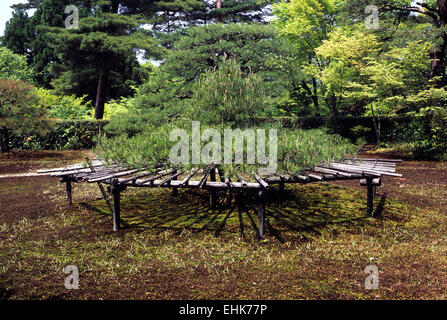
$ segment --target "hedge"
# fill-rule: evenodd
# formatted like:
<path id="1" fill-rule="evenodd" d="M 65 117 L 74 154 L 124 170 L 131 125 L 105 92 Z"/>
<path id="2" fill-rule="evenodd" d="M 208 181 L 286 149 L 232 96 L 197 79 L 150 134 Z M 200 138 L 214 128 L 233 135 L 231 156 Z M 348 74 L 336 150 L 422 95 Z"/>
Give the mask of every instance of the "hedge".
<path id="1" fill-rule="evenodd" d="M 23 136 L 19 134 L 10 134 L 10 146 L 14 148 L 19 148 L 29 150 L 66 150 L 70 149 L 74 150 L 87 149 L 93 148 L 95 144 L 95 139 L 98 135 L 99 132 L 104 132 L 104 126 L 108 124 L 108 121 L 102 120 L 49 120 L 47 121 L 49 129 L 44 133 L 36 133 L 31 135 Z"/>
<path id="2" fill-rule="evenodd" d="M 24 136 L 11 134 L 10 139 L 10 146 L 14 148 L 30 149 L 34 150 L 43 149 L 49 150 L 86 149 L 91 149 L 95 144 L 95 139 L 100 131 L 104 132 L 104 126 L 110 122 L 106 120 L 64 120 L 58 121 L 48 121 L 50 129 L 44 134 L 36 133 L 32 135 Z M 376 139 L 373 122 L 371 117 L 340 117 L 338 120 L 338 130 L 332 130 L 353 141 L 363 137 L 367 142 L 375 143 Z M 409 124 L 416 119 L 409 116 L 381 117 L 381 123 L 382 141 L 387 142 L 401 142 L 412 141 L 414 130 Z M 328 117 L 276 117 L 274 118 L 258 118 L 257 123 L 268 122 L 272 123 L 279 122 L 285 127 L 291 128 L 314 129 L 324 127 L 332 128 Z"/>

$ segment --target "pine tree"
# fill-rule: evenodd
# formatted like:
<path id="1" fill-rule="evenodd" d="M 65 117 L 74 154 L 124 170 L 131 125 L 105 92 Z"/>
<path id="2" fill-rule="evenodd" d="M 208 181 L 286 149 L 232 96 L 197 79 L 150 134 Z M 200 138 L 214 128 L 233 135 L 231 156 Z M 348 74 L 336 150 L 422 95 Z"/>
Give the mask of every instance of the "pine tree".
<path id="1" fill-rule="evenodd" d="M 87 71 L 97 79 L 95 110 L 95 119 L 103 119 L 104 105 L 107 95 L 107 89 L 110 83 L 111 74 L 118 71 L 123 64 L 135 62 L 136 58 L 135 49 L 145 50 L 147 57 L 159 57 L 160 49 L 149 31 L 140 28 L 144 21 L 138 16 L 121 14 L 117 13 L 120 7 L 120 1 L 97 2 L 93 16 L 80 19 L 79 24 L 79 29 L 52 28 L 50 33 L 56 42 L 58 52 L 61 56 L 65 70 L 63 75 L 65 84 L 70 84 L 71 80 L 77 79 L 76 74 L 80 70 L 81 74 Z"/>
<path id="2" fill-rule="evenodd" d="M 7 22 L 4 34 L 2 41 L 2 45 L 7 47 L 17 54 L 24 54 L 28 53 L 28 48 L 27 43 L 29 42 L 29 38 L 27 32 L 30 19 L 27 13 L 25 8 L 19 6 L 14 9 L 13 15 L 11 19 Z"/>
<path id="3" fill-rule="evenodd" d="M 51 88 L 51 82 L 54 78 L 55 74 L 53 69 L 55 65 L 61 63 L 55 49 L 51 44 L 51 40 L 49 36 L 46 32 L 46 27 L 64 27 L 64 11 L 66 6 L 74 1 L 69 0 L 43 0 L 38 6 L 36 11 L 31 19 L 28 28 L 31 40 L 29 44 L 32 59 L 31 61 L 31 65 L 36 75 L 36 82 L 47 88 Z"/>

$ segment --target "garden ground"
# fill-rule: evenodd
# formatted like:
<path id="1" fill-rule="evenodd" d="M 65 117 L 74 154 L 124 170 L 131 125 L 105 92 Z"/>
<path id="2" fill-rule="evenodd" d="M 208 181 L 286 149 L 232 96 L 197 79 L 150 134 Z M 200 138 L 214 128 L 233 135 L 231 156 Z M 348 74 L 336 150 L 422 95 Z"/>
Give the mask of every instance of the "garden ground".
<path id="1" fill-rule="evenodd" d="M 447 163 L 405 161 L 396 167 L 404 178 L 384 178 L 375 203 L 380 219 L 365 218 L 365 190 L 358 185 L 358 181 L 289 186 L 284 200 L 273 191 L 267 209 L 266 228 L 267 240 L 258 242 L 255 235 L 256 207 L 248 196 L 239 207 L 233 203 L 220 205 L 214 211 L 208 208 L 208 195 L 205 191 L 181 190 L 174 199 L 168 189 L 129 189 L 122 194 L 123 230 L 113 234 L 110 214 L 95 184 L 73 184 L 73 207 L 67 207 L 63 185 L 57 179 L 46 176 L 0 178 L 0 298 L 7 299 L 441 299 L 447 298 Z M 90 152 L 21 152 L 0 157 L 0 175 L 60 166 L 81 161 Z M 65 275 L 63 267 L 76 264 L 80 273 L 80 289 L 68 291 L 64 286 Z M 366 290 L 364 268 L 372 264 L 379 268 L 379 290 Z M 367 157 L 390 155 L 367 152 Z"/>

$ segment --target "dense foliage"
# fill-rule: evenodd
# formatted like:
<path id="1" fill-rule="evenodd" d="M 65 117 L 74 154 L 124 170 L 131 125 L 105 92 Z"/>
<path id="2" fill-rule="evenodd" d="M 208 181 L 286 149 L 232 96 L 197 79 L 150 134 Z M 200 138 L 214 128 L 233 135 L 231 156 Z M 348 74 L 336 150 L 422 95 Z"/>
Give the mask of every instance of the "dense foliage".
<path id="1" fill-rule="evenodd" d="M 225 135 L 227 129 L 239 130 L 238 137 L 248 134 L 246 130 L 251 130 L 257 148 L 265 148 L 265 157 L 272 156 L 276 164 L 273 172 L 296 174 L 321 162 L 337 159 L 356 152 L 357 148 L 348 141 L 336 135 L 331 135 L 321 130 L 306 131 L 269 125 L 255 126 L 256 117 L 264 114 L 270 97 L 265 90 L 260 77 L 251 73 L 244 75 L 240 66 L 233 60 L 225 60 L 216 69 L 208 71 L 192 86 L 192 97 L 185 106 L 185 110 L 168 120 L 164 117 L 159 121 L 138 125 L 138 120 L 134 122 L 115 118 L 105 129 L 114 134 L 114 138 L 102 140 L 97 150 L 102 158 L 131 166 L 150 167 L 160 166 L 168 168 L 190 169 L 194 167 L 205 167 L 214 162 L 223 164 L 226 175 L 236 179 L 239 173 L 253 175 L 267 164 L 249 158 L 250 144 L 247 140 L 238 145 L 236 140 L 227 145 Z M 171 134 L 180 128 L 187 139 L 185 149 L 180 150 L 176 155 L 185 160 L 180 163 L 172 161 L 171 155 L 179 141 L 172 139 Z M 225 149 L 229 146 L 232 154 L 240 151 L 246 159 L 240 163 L 231 157 L 235 161 L 226 161 Z M 200 144 L 201 158 L 193 164 L 194 152 L 192 146 L 195 142 Z M 193 120 L 200 125 L 200 137 L 193 136 Z M 207 137 L 207 130 L 212 128 L 218 132 L 218 136 Z M 275 137 L 270 136 L 272 130 L 278 130 Z M 264 138 L 264 143 L 260 138 L 261 134 Z M 154 114 L 160 111 L 156 108 Z"/>
<path id="2" fill-rule="evenodd" d="M 415 156 L 425 158 L 446 156 L 443 129 L 447 99 L 445 70 L 447 63 L 447 2 L 443 0 L 429 0 L 418 2 L 407 0 L 298 0 L 281 1 L 255 0 L 181 0 L 158 1 L 123 0 L 30 0 L 17 6 L 3 36 L 0 52 L 0 77 L 34 82 L 42 106 L 51 118 L 63 119 L 112 118 L 106 130 L 109 137 L 117 139 L 132 139 L 180 121 L 196 120 L 207 125 L 237 127 L 261 125 L 253 120 L 280 116 L 329 118 L 330 132 L 369 137 L 370 131 L 362 124 L 345 131 L 342 119 L 353 117 L 369 117 L 378 144 L 387 145 L 392 142 L 410 145 Z M 384 117 L 410 117 L 410 125 L 396 128 L 394 133 L 382 132 Z M 64 10 L 67 5 L 76 5 L 79 10 L 79 28 L 64 28 L 67 15 Z M 31 17 L 26 10 L 30 8 L 37 9 Z"/>
<path id="3" fill-rule="evenodd" d="M 33 87 L 30 85 L 18 80 L 0 79 L 0 119 L 1 141 L 1 149 L 3 153 L 9 150 L 9 137 L 10 133 L 23 133 L 41 130 L 45 130 L 43 119 L 47 111 L 38 104 L 38 98 L 33 92 Z"/>

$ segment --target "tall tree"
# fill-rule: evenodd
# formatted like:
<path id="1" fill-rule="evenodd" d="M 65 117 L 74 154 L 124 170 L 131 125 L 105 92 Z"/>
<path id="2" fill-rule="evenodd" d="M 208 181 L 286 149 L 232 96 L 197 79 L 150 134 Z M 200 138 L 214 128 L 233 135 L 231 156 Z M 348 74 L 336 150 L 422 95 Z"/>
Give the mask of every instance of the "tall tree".
<path id="1" fill-rule="evenodd" d="M 28 53 L 28 48 L 27 44 L 29 40 L 27 33 L 30 18 L 29 18 L 25 8 L 21 7 L 15 7 L 12 18 L 6 23 L 5 31 L 2 40 L 2 45 L 7 47 L 17 54 L 24 54 Z"/>
<path id="2" fill-rule="evenodd" d="M 434 79 L 435 87 L 440 88 L 446 84 L 446 71 L 447 37 L 447 0 L 440 0 L 420 2 L 415 2 L 408 0 L 405 5 L 401 5 L 401 1 L 386 1 L 382 2 L 379 11 L 385 12 L 389 11 L 393 11 L 409 13 L 414 13 L 427 16 L 431 20 L 432 24 L 435 28 L 430 31 L 435 40 L 436 45 L 430 55 L 431 61 L 431 68 L 429 78 Z"/>
<path id="3" fill-rule="evenodd" d="M 428 0 L 424 1 L 404 0 L 377 0 L 373 3 L 377 6 L 380 13 L 380 26 L 384 25 L 382 21 L 392 20 L 395 25 L 399 24 L 404 20 L 412 20 L 420 24 L 431 24 L 422 30 L 421 38 L 429 38 L 436 45 L 430 55 L 431 60 L 429 77 L 434 80 L 434 87 L 439 88 L 447 84 L 446 74 L 447 52 L 447 0 Z M 344 3 L 344 10 L 351 21 L 358 21 L 358 19 L 365 18 L 364 9 L 371 4 L 369 0 L 346 0 Z M 384 27 L 380 27 L 379 31 L 386 31 Z"/>
<path id="4" fill-rule="evenodd" d="M 103 119 L 104 107 L 111 74 L 119 70 L 120 66 L 127 62 L 136 61 L 136 53 L 137 49 L 145 50 L 147 57 L 160 57 L 160 50 L 150 30 L 145 30 L 141 27 L 144 21 L 140 16 L 119 14 L 121 1 L 100 1 L 94 9 L 92 16 L 80 19 L 78 29 L 51 28 L 50 32 L 57 45 L 57 49 L 64 67 L 66 80 L 76 78 L 76 73 L 78 68 L 84 71 L 88 71 L 97 78 L 95 105 L 95 119 Z"/>
<path id="5" fill-rule="evenodd" d="M 325 39 L 326 41 L 330 33 L 336 26 L 336 19 L 339 12 L 337 0 L 292 0 L 288 2 L 282 2 L 274 6 L 274 13 L 277 18 L 274 24 L 278 27 L 280 34 L 290 40 L 296 48 L 297 62 L 301 71 L 302 79 L 297 83 L 312 99 L 317 115 L 321 114 L 320 113 L 319 93 L 320 85 L 314 75 L 318 72 L 308 72 L 306 68 L 310 65 L 319 70 L 322 70 L 327 62 L 315 53 L 315 49 L 321 45 Z M 337 101 L 334 95 L 323 94 L 325 97 L 326 103 L 329 107 L 332 118 L 335 124 L 338 112 Z"/>

